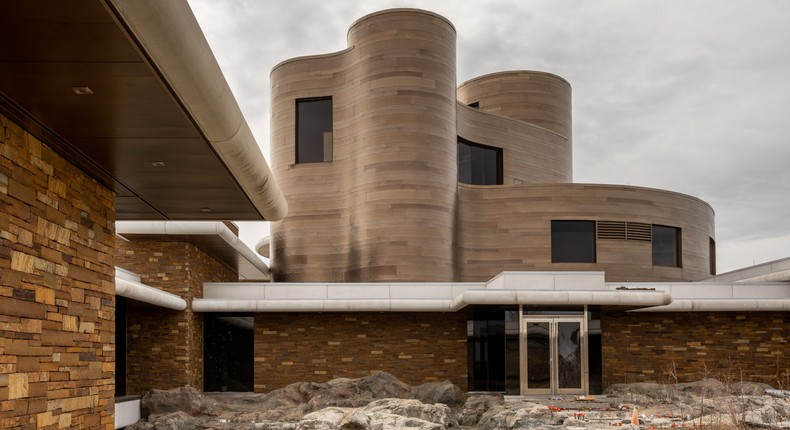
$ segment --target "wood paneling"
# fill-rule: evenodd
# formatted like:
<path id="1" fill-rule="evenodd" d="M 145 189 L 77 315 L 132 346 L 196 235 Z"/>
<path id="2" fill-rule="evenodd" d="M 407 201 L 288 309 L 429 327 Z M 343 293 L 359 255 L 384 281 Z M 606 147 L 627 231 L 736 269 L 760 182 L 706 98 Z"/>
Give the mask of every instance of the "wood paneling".
<path id="1" fill-rule="evenodd" d="M 518 185 L 490 187 L 459 184 L 458 225 L 458 281 L 485 281 L 505 270 L 585 270 L 606 271 L 606 281 L 633 281 L 697 280 L 709 277 L 709 238 L 714 237 L 714 212 L 707 203 L 686 195 L 660 190 L 628 186 L 577 184 L 533 185 Z M 597 240 L 597 263 L 551 263 L 551 220 L 586 220 L 623 221 L 672 226 L 682 228 L 682 268 L 652 266 L 652 243 L 640 240 Z"/>
<path id="2" fill-rule="evenodd" d="M 553 131 L 571 140 L 572 134 L 571 85 L 561 77 L 549 73 L 530 71 L 508 71 L 485 75 L 465 82 L 458 87 L 458 100 L 465 104 L 478 102 L 480 111 L 495 113 L 539 126 Z"/>
<path id="3" fill-rule="evenodd" d="M 572 184 L 571 87 L 565 79 L 547 73 L 523 71 L 496 73 L 471 80 L 455 89 L 455 32 L 449 21 L 429 12 L 399 9 L 370 14 L 353 24 L 349 33 L 349 49 L 333 54 L 299 58 L 280 63 L 272 73 L 272 164 L 291 209 L 288 218 L 272 226 L 272 269 L 276 281 L 415 281 L 420 282 L 485 281 L 505 270 L 606 270 L 608 280 L 687 280 L 707 277 L 709 268 L 709 238 L 714 236 L 713 211 L 706 203 L 686 195 L 636 187 Z M 651 243 L 643 240 L 598 240 L 596 264 L 551 264 L 550 221 L 554 219 L 602 220 L 674 226 L 682 228 L 683 268 L 653 267 Z M 333 97 L 334 159 L 326 163 L 295 164 L 295 99 L 327 96 Z M 474 186 L 457 184 L 457 135 L 477 143 L 503 148 L 504 186 Z M 464 105 L 479 101 L 479 110 Z"/>
<path id="4" fill-rule="evenodd" d="M 295 59 L 280 64 L 272 71 L 272 164 L 289 205 L 289 217 L 272 225 L 273 274 L 277 281 L 447 281 L 453 279 L 452 242 L 454 228 L 457 172 L 456 158 L 455 31 L 450 23 L 438 15 L 414 10 L 392 10 L 367 16 L 353 24 L 348 35 L 350 49 L 334 54 Z M 334 124 L 333 161 L 324 163 L 295 164 L 295 100 L 300 98 L 332 96 Z"/>
<path id="5" fill-rule="evenodd" d="M 572 150 L 570 140 L 555 132 L 515 119 L 490 112 L 481 111 L 459 102 L 457 109 L 457 125 L 458 135 L 470 141 L 503 149 L 503 184 L 522 183 L 526 184 L 543 183 L 564 183 L 572 181 Z"/>

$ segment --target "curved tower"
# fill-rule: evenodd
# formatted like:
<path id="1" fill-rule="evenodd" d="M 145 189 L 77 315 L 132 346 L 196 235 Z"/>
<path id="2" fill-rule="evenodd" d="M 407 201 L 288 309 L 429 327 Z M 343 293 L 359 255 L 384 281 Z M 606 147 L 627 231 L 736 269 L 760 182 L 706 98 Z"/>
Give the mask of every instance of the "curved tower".
<path id="1" fill-rule="evenodd" d="M 272 227 L 273 278 L 280 281 L 451 281 L 453 277 L 453 238 L 457 181 L 456 136 L 455 28 L 446 19 L 430 12 L 406 9 L 395 9 L 369 15 L 353 23 L 348 34 L 349 49 L 335 54 L 295 59 L 276 66 L 272 73 L 272 165 L 289 200 L 290 216 Z M 316 162 L 303 162 L 296 157 L 303 138 L 309 133 L 300 127 L 310 120 L 297 111 L 321 100 L 331 108 L 331 128 L 324 131 L 322 157 Z"/>

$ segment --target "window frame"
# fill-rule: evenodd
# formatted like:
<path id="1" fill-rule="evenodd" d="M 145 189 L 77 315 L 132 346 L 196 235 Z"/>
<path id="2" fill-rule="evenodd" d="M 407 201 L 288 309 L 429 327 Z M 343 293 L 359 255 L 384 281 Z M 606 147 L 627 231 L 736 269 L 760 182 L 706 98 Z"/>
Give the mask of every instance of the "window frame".
<path id="1" fill-rule="evenodd" d="M 652 265 L 655 267 L 661 267 L 682 268 L 682 230 L 678 227 L 656 224 L 652 224 L 651 229 L 651 249 Z M 657 227 L 659 229 L 670 229 L 675 231 L 674 239 L 675 241 L 674 251 L 675 253 L 674 264 L 664 264 L 659 257 L 659 262 L 656 261 L 657 252 L 656 231 Z"/>
<path id="2" fill-rule="evenodd" d="M 497 185 L 504 185 L 503 158 L 504 149 L 494 146 L 486 145 L 471 141 L 460 136 L 457 136 L 457 167 L 458 171 L 457 180 L 460 183 L 471 185 L 480 185 L 484 186 Z M 462 144 L 470 147 L 470 150 L 475 147 L 488 151 L 494 152 L 496 159 L 496 183 L 491 184 L 489 183 L 482 183 L 465 182 L 461 181 L 461 166 L 460 147 Z"/>
<path id="3" fill-rule="evenodd" d="M 566 263 L 577 264 L 597 264 L 597 237 L 596 233 L 597 229 L 597 222 L 594 220 L 576 220 L 570 219 L 568 220 L 551 220 L 550 224 L 551 246 L 551 264 L 562 264 Z M 569 223 L 581 223 L 588 224 L 592 227 L 584 234 L 589 234 L 591 239 L 591 260 L 581 260 L 566 256 L 567 257 L 558 258 L 559 256 L 558 252 L 559 238 L 555 236 L 555 225 L 568 224 Z M 562 232 L 556 231 L 557 234 Z"/>
<path id="4" fill-rule="evenodd" d="M 333 100 L 332 96 L 322 96 L 320 97 L 315 97 L 299 98 L 295 99 L 295 126 L 294 133 L 295 137 L 294 144 L 294 164 L 307 164 L 327 162 L 331 162 L 333 158 L 334 132 L 334 121 Z M 300 104 L 305 103 L 317 102 L 329 100 L 330 106 L 329 112 L 330 116 L 329 121 L 331 137 L 331 141 L 328 150 L 324 141 L 321 147 L 321 160 L 300 161 L 300 129 Z M 304 153 L 302 158 L 307 158 Z"/>

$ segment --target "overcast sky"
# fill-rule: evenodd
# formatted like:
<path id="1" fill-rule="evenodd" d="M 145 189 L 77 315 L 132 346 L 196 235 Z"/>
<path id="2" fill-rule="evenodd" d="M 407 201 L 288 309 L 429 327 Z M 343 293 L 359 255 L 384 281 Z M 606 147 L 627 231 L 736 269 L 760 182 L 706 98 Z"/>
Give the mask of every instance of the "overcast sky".
<path id="1" fill-rule="evenodd" d="M 566 78 L 573 87 L 574 182 L 626 184 L 660 188 L 693 195 L 710 203 L 715 210 L 719 273 L 790 256 L 790 1 L 775 0 L 739 1 L 622 0 L 614 1 L 549 0 L 429 1 L 407 0 L 264 1 L 258 0 L 190 0 L 189 2 L 252 129 L 267 158 L 269 142 L 269 74 L 275 63 L 298 56 L 345 50 L 347 26 L 368 13 L 395 7 L 412 7 L 430 10 L 448 18 L 457 29 L 457 83 L 491 72 L 519 69 L 546 71 Z M 265 224 L 241 223 L 245 242 L 251 245 L 269 230 Z"/>

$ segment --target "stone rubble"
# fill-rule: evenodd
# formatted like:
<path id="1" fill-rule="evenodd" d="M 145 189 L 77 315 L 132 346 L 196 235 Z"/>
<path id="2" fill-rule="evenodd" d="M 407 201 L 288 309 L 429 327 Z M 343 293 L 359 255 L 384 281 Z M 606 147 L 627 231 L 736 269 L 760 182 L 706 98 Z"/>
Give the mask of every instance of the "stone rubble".
<path id="1" fill-rule="evenodd" d="M 708 379 L 686 384 L 655 384 L 651 383 L 617 384 L 610 387 L 604 395 L 577 399 L 573 396 L 533 399 L 495 395 L 468 395 L 448 382 L 435 382 L 413 387 L 386 373 L 377 373 L 364 378 L 354 379 L 340 378 L 324 383 L 297 383 L 266 394 L 238 393 L 201 393 L 193 389 L 155 390 L 145 395 L 141 401 L 144 419 L 126 429 L 135 430 L 392 430 L 405 428 L 419 430 L 582 429 L 641 428 L 645 429 L 706 428 L 753 428 L 790 429 L 790 397 L 787 391 L 773 389 L 766 384 L 746 383 L 725 384 L 718 380 Z"/>

